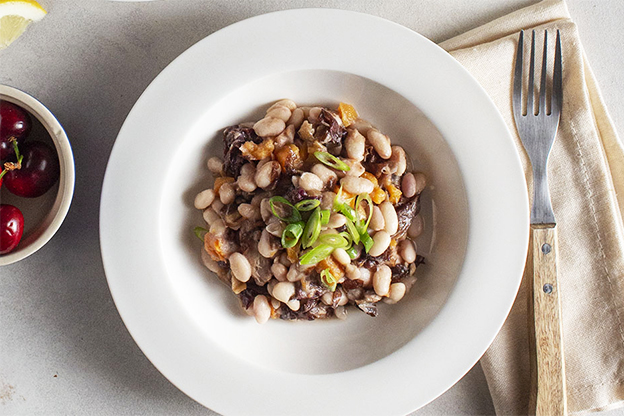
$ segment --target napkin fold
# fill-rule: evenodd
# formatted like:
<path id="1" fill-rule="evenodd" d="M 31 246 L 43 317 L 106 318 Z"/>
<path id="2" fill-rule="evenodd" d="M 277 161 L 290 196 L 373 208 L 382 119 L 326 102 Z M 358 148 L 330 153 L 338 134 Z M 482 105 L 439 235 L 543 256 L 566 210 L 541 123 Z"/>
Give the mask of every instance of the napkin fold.
<path id="1" fill-rule="evenodd" d="M 506 121 L 520 155 L 530 190 L 532 186 L 530 163 L 516 131 L 512 110 L 511 94 L 514 59 L 519 31 L 536 29 L 537 45 L 542 45 L 544 30 L 548 30 L 552 42 L 557 29 L 561 31 L 563 55 L 563 81 L 564 99 L 560 125 L 548 166 L 551 197 L 557 223 L 559 239 L 559 276 L 569 413 L 604 410 L 624 405 L 624 229 L 621 209 L 624 205 L 624 153 L 582 48 L 577 28 L 571 18 L 564 0 L 546 0 L 510 14 L 440 44 L 465 66 L 487 91 Z M 530 387 L 528 334 L 532 327 L 532 317 L 527 313 L 529 294 L 527 282 L 532 278 L 532 267 L 528 262 L 521 287 L 510 314 L 501 331 L 481 361 L 497 414 L 504 415 L 527 414 Z"/>

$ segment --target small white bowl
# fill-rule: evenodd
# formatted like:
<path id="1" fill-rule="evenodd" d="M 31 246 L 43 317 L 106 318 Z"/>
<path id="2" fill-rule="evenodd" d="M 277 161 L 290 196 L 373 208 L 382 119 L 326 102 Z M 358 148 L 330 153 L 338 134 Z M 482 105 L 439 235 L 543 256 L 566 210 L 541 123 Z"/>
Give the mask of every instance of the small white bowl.
<path id="1" fill-rule="evenodd" d="M 54 146 L 59 159 L 60 175 L 58 182 L 43 196 L 36 198 L 21 198 L 12 194 L 2 187 L 0 191 L 0 199 L 2 203 L 14 205 L 21 210 L 24 216 L 24 233 L 18 247 L 8 254 L 0 255 L 0 266 L 14 263 L 27 257 L 41 248 L 49 241 L 59 228 L 64 220 L 69 209 L 73 196 L 75 180 L 75 172 L 73 155 L 70 143 L 64 130 L 52 113 L 38 100 L 24 92 L 12 87 L 0 85 L 0 100 L 14 103 L 30 113 L 33 123 L 33 130 L 31 136 L 36 135 L 36 139 Z"/>

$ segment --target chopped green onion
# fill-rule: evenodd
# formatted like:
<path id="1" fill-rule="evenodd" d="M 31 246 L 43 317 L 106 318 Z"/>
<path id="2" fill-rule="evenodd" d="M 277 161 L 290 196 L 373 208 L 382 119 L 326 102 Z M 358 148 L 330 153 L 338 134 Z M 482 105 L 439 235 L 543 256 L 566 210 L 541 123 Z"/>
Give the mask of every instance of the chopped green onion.
<path id="1" fill-rule="evenodd" d="M 357 246 L 355 245 L 353 245 L 353 246 L 347 249 L 346 250 L 347 253 L 352 260 L 358 257 L 359 252 L 358 254 Z"/>
<path id="2" fill-rule="evenodd" d="M 269 199 L 271 208 L 273 215 L 281 220 L 289 223 L 293 223 L 301 221 L 301 215 L 298 209 L 293 206 L 289 201 L 284 198 L 280 196 L 275 196 Z M 291 209 L 292 213 L 289 217 L 283 217 L 278 214 L 278 209 L 282 209 L 283 212 L 285 207 L 280 207 L 280 205 L 285 205 Z"/>
<path id="3" fill-rule="evenodd" d="M 368 217 L 366 221 L 362 227 L 361 221 L 358 225 L 360 233 L 365 233 L 371 220 L 373 211 L 373 203 L 371 198 L 368 193 L 358 195 L 356 200 L 355 211 L 357 212 L 360 204 L 364 199 L 368 204 Z"/>
<path id="4" fill-rule="evenodd" d="M 299 263 L 302 265 L 307 265 L 316 264 L 330 255 L 334 249 L 334 247 L 325 244 L 321 244 L 316 247 L 308 251 L 300 258 Z"/>
<path id="5" fill-rule="evenodd" d="M 357 244 L 360 242 L 360 234 L 357 229 L 356 227 L 351 220 L 347 219 L 346 224 L 347 230 L 350 234 L 352 238 L 354 243 Z"/>
<path id="6" fill-rule="evenodd" d="M 321 162 L 326 165 L 337 170 L 344 171 L 349 171 L 350 167 L 343 161 L 327 152 L 314 152 L 314 156 Z"/>
<path id="7" fill-rule="evenodd" d="M 198 226 L 193 229 L 193 231 L 195 235 L 198 238 L 203 241 L 204 240 L 204 236 L 208 231 L 207 229 Z"/>
<path id="8" fill-rule="evenodd" d="M 321 210 L 321 225 L 327 225 L 329 221 L 330 215 L 330 210 Z"/>
<path id="9" fill-rule="evenodd" d="M 321 229 L 321 218 L 320 207 L 315 208 L 307 222 L 307 223 L 303 232 L 302 241 L 302 248 L 306 248 L 311 246 L 317 239 L 320 233 Z"/>
<path id="10" fill-rule="evenodd" d="M 352 236 L 347 232 L 345 231 L 339 233 L 347 242 L 347 247 L 351 247 L 353 240 Z"/>
<path id="11" fill-rule="evenodd" d="M 293 223 L 288 225 L 284 230 L 282 234 L 281 241 L 283 248 L 290 248 L 296 245 L 303 232 L 304 226 L 304 222 Z"/>
<path id="12" fill-rule="evenodd" d="M 320 200 L 314 199 L 308 199 L 299 202 L 295 204 L 295 208 L 301 212 L 311 211 L 312 210 L 320 205 Z"/>
<path id="13" fill-rule="evenodd" d="M 321 270 L 320 276 L 321 282 L 333 293 L 336 289 L 336 285 L 337 287 L 338 280 L 334 277 L 329 268 L 327 268 L 322 271 Z"/>
<path id="14" fill-rule="evenodd" d="M 368 253 L 373 245 L 374 241 L 373 240 L 368 233 L 366 231 L 361 234 L 360 239 L 363 245 L 366 252 L 367 253 Z"/>
<path id="15" fill-rule="evenodd" d="M 348 205 L 343 203 L 339 210 L 345 217 L 355 223 L 359 222 L 358 220 L 356 211 Z"/>
<path id="16" fill-rule="evenodd" d="M 339 234 L 325 234 L 319 237 L 319 241 L 320 243 L 329 245 L 335 248 L 342 248 L 347 247 L 348 241 L 344 237 Z"/>

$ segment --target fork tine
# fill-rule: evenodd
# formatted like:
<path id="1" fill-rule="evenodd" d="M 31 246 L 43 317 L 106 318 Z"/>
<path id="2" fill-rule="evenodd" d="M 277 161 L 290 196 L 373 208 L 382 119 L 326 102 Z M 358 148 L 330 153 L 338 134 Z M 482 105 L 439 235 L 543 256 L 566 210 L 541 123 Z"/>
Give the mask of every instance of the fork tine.
<path id="1" fill-rule="evenodd" d="M 561 109 L 563 92 L 562 89 L 562 52 L 561 45 L 560 32 L 558 29 L 557 32 L 555 54 L 554 64 L 553 81 L 553 89 L 551 107 L 551 112 L 554 116 L 559 117 Z"/>
<path id="2" fill-rule="evenodd" d="M 537 113 L 543 112 L 543 114 L 548 114 L 546 111 L 546 94 L 547 86 L 546 88 L 547 65 L 547 44 L 548 38 L 547 31 L 545 31 L 544 34 L 543 57 L 542 62 L 542 69 L 540 85 L 539 100 L 539 106 L 537 110 Z"/>
<path id="3" fill-rule="evenodd" d="M 534 70 L 535 64 L 534 66 L 535 60 L 535 29 L 532 32 L 532 39 L 530 55 L 529 82 L 528 80 L 527 108 L 527 115 L 535 114 L 533 106 L 534 100 Z"/>
<path id="4" fill-rule="evenodd" d="M 515 65 L 514 72 L 514 79 L 512 99 L 513 108 L 516 119 L 520 116 L 522 116 L 522 88 L 523 84 L 522 80 L 523 58 L 523 39 L 524 31 L 521 31 L 519 37 L 517 48 Z"/>

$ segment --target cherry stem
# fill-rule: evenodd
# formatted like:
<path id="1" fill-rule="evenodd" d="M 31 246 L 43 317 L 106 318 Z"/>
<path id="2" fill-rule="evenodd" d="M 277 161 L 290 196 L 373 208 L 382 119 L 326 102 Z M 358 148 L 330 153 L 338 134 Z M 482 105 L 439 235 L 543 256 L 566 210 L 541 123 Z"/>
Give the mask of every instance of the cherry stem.
<path id="1" fill-rule="evenodd" d="M 12 141 L 12 142 L 14 150 L 17 160 L 17 169 L 20 169 L 21 167 L 21 163 L 23 159 L 23 155 L 20 154 L 17 143 L 17 139 L 16 139 L 13 137 L 9 140 Z"/>

